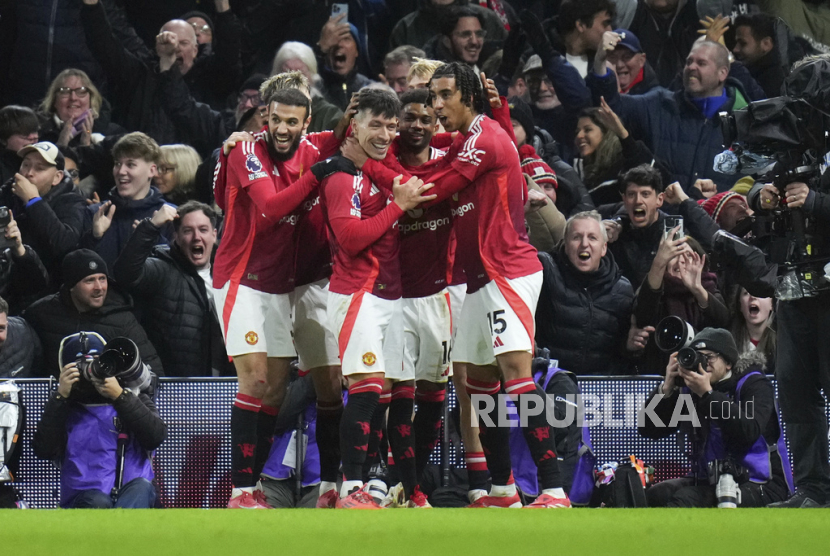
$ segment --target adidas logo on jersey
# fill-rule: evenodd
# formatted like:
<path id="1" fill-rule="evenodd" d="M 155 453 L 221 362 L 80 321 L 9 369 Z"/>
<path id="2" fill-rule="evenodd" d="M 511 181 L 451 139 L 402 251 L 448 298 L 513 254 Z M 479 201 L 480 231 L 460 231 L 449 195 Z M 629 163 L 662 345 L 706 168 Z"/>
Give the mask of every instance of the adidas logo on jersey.
<path id="1" fill-rule="evenodd" d="M 494 348 L 503 347 L 504 345 L 502 341 L 499 336 L 497 336 L 495 341 L 494 342 Z"/>

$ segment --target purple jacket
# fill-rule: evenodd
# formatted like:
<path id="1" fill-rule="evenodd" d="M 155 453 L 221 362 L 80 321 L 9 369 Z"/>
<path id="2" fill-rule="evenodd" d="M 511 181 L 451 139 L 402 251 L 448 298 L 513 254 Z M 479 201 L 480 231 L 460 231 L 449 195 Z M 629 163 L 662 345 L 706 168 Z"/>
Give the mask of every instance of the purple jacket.
<path id="1" fill-rule="evenodd" d="M 109 494 L 115 484 L 117 460 L 118 433 L 115 423 L 117 415 L 115 408 L 111 404 L 99 405 L 88 405 L 74 404 L 66 420 L 67 441 L 63 459 L 61 463 L 61 507 L 67 507 L 73 498 L 81 492 L 94 489 Z M 143 450 L 134 435 L 127 433 L 126 438 L 123 485 L 136 478 L 144 478 L 151 482 L 154 477 L 150 453 Z"/>

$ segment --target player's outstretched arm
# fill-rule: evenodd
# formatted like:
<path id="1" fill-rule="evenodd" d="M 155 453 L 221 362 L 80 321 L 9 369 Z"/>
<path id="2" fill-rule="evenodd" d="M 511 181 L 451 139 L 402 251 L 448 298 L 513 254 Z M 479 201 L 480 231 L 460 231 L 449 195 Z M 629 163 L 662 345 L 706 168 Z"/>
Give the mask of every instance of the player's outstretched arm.
<path id="1" fill-rule="evenodd" d="M 298 180 L 279 192 L 275 191 L 270 180 L 258 180 L 252 183 L 248 188 L 249 195 L 257 207 L 265 216 L 275 219 L 283 218 L 296 209 L 320 183 L 323 179 L 337 172 L 343 172 L 351 174 L 357 173 L 351 163 L 341 157 L 335 157 L 316 164 Z"/>

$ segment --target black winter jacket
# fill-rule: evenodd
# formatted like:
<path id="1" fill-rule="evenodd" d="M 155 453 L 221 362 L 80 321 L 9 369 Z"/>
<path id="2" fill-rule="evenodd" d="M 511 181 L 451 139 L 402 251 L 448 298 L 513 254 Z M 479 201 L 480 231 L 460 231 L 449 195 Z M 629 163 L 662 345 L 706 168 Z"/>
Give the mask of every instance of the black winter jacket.
<path id="1" fill-rule="evenodd" d="M 96 332 L 107 341 L 117 337 L 128 337 L 137 344 L 141 358 L 157 376 L 164 376 L 163 366 L 154 347 L 132 312 L 133 306 L 130 297 L 121 293 L 110 284 L 104 304 L 100 309 L 82 313 L 78 312 L 71 299 L 68 289 L 62 287 L 60 292 L 48 296 L 36 302 L 24 311 L 23 316 L 38 334 L 43 345 L 44 359 L 44 371 L 41 376 L 59 376 L 59 349 L 61 341 L 67 336 L 81 331 Z"/>
<path id="2" fill-rule="evenodd" d="M 42 346 L 37 335 L 28 323 L 20 317 L 8 317 L 7 337 L 0 350 L 0 378 L 21 379 L 44 375 Z"/>
<path id="3" fill-rule="evenodd" d="M 646 62 L 643 68 L 643 80 L 630 88 L 626 94 L 633 95 L 643 94 L 654 88 L 660 86 L 658 78 L 650 63 Z"/>
<path id="4" fill-rule="evenodd" d="M 725 191 L 735 183 L 735 177 L 715 171 L 713 167 L 714 157 L 724 151 L 723 136 L 718 117 L 707 119 L 683 91 L 673 92 L 659 87 L 640 95 L 622 95 L 618 93 L 615 75 L 610 71 L 603 77 L 595 75 L 592 70 L 586 78 L 596 106 L 600 104 L 600 97 L 604 97 L 611 108 L 617 113 L 632 135 L 643 140 L 657 158 L 664 162 L 671 171 L 671 181 L 677 181 L 690 196 L 696 179 L 712 179 L 718 186 L 719 191 Z M 725 85 L 727 100 L 719 111 L 731 112 L 735 109 L 745 106 L 747 98 L 740 83 L 730 78 Z"/>
<path id="5" fill-rule="evenodd" d="M 9 315 L 18 315 L 27 305 L 45 293 L 49 285 L 49 275 L 41 260 L 31 247 L 24 245 L 25 253 L 22 257 L 17 257 L 13 252 L 12 248 L 6 248 L 0 255 L 0 296 L 9 303 Z"/>
<path id="6" fill-rule="evenodd" d="M 182 143 L 190 144 L 200 138 L 177 135 L 172 123 L 162 108 L 162 95 L 158 86 L 158 69 L 156 61 L 148 62 L 135 55 L 114 34 L 106 13 L 100 4 L 83 6 L 81 10 L 83 26 L 87 44 L 101 65 L 112 87 L 109 98 L 115 110 L 115 121 L 131 131 L 141 131 L 153 137 L 159 144 Z M 225 41 L 232 52 L 218 57 L 214 54 L 196 62 L 188 73 L 187 81 L 195 97 L 217 102 L 212 93 L 213 81 L 217 82 L 219 89 L 224 90 L 236 87 L 241 69 L 239 58 L 239 42 L 237 29 L 236 41 Z M 221 19 L 222 24 L 236 28 L 235 17 L 231 14 L 228 21 Z M 236 59 L 236 64 L 224 65 L 226 61 Z M 229 30 L 232 37 L 234 31 Z"/>
<path id="7" fill-rule="evenodd" d="M 22 159 L 14 151 L 4 148 L 0 148 L 0 183 L 4 183 L 15 176 L 13 175 L 18 172 L 22 162 Z"/>
<path id="8" fill-rule="evenodd" d="M 778 97 L 782 94 L 781 88 L 786 76 L 784 69 L 780 61 L 780 57 L 777 50 L 775 48 L 752 64 L 747 64 L 746 66 L 752 76 L 764 91 L 768 98 Z"/>
<path id="9" fill-rule="evenodd" d="M 639 0 L 632 20 L 626 27 L 638 37 L 643 50 L 654 69 L 662 86 L 667 87 L 682 68 L 694 42 L 698 38 L 699 20 L 704 14 L 699 15 L 695 0 L 684 1 L 673 17 L 667 18 L 654 12 L 647 5 L 645 0 Z M 619 22 L 620 26 L 625 26 L 626 22 Z"/>
<path id="10" fill-rule="evenodd" d="M 41 100 L 52 80 L 65 68 L 76 68 L 85 71 L 103 94 L 107 94 L 104 72 L 85 41 L 82 23 L 82 3 L 71 0 L 9 0 L 0 4 L 0 17 L 9 25 L 0 32 L 10 35 L 2 40 L 11 47 L 10 52 L 0 52 L 9 59 L 8 78 L 0 72 L 0 81 L 10 84 L 9 89 L 0 93 L 0 106 L 6 102 L 32 106 Z M 119 6 L 118 0 L 101 0 L 117 36 L 132 52 L 147 52 L 147 48 L 138 37 Z"/>
<path id="11" fill-rule="evenodd" d="M 220 112 L 213 109 L 210 105 L 196 101 L 178 67 L 174 65 L 170 70 L 158 73 L 159 98 L 165 114 L 172 123 L 177 136 L 193 138 L 189 145 L 194 147 L 203 159 L 208 157 L 214 148 L 221 146 L 223 142 L 236 128 L 235 116 L 233 112 Z"/>
<path id="12" fill-rule="evenodd" d="M 358 73 L 356 69 L 345 76 L 336 73 L 327 67 L 325 58 L 318 56 L 319 73 L 322 79 L 322 91 L 326 100 L 340 109 L 345 111 L 351 99 L 352 94 L 358 91 L 362 88 L 375 82 L 363 74 Z"/>
<path id="13" fill-rule="evenodd" d="M 60 266 L 64 256 L 71 251 L 77 248 L 84 225 L 84 213 L 86 206 L 84 199 L 69 177 L 65 175 L 63 180 L 38 201 L 33 203 L 27 207 L 12 191 L 13 179 L 6 182 L 0 190 L 0 204 L 11 208 L 19 227 L 23 243 L 30 246 L 38 255 L 49 273 L 51 281 L 52 291 L 56 291 L 61 282 L 61 273 Z"/>
<path id="14" fill-rule="evenodd" d="M 183 255 L 175 243 L 172 247 L 156 246 L 161 232 L 148 219 L 139 224 L 113 267 L 113 275 L 119 285 L 134 295 L 143 308 L 142 322 L 165 367 L 167 376 L 184 377 L 211 376 L 213 368 L 227 375 L 228 362 L 217 318 L 204 281 L 195 268 Z"/>
<path id="15" fill-rule="evenodd" d="M 591 274 L 576 271 L 561 247 L 555 254 L 539 253 L 538 257 L 542 263 L 544 280 L 536 312 L 536 341 L 539 347 L 548 348 L 552 359 L 558 359 L 559 367 L 580 375 L 609 375 L 625 373 L 626 369 L 624 358 L 625 347 L 634 297 L 632 286 L 626 278 L 622 276 L 610 252 L 602 259 L 599 269 Z"/>

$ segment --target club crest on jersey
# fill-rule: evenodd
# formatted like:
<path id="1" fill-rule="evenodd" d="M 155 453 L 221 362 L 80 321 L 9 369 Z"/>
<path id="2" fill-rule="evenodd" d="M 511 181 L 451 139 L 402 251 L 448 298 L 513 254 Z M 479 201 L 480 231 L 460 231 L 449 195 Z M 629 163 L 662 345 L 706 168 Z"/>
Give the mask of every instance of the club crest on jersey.
<path id="1" fill-rule="evenodd" d="M 350 214 L 359 218 L 361 217 L 361 206 L 360 197 L 356 191 L 351 198 L 351 205 Z"/>
<path id="2" fill-rule="evenodd" d="M 365 366 L 373 366 L 377 360 L 375 354 L 371 352 L 367 352 L 362 356 L 362 360 Z"/>
<path id="3" fill-rule="evenodd" d="M 253 331 L 249 331 L 245 336 L 245 338 L 246 342 L 250 345 L 256 345 L 258 342 L 258 337 L 257 333 Z"/>

